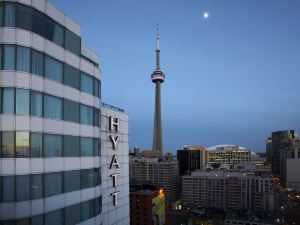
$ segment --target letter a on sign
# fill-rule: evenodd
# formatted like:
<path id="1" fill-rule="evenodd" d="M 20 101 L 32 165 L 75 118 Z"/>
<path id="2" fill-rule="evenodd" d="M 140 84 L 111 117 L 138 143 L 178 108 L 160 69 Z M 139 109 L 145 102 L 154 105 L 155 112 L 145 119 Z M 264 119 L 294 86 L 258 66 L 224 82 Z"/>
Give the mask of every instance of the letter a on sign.
<path id="1" fill-rule="evenodd" d="M 116 156 L 117 155 L 113 155 L 110 166 L 110 170 L 113 166 L 117 166 L 115 167 L 120 168 L 120 165 Z"/>

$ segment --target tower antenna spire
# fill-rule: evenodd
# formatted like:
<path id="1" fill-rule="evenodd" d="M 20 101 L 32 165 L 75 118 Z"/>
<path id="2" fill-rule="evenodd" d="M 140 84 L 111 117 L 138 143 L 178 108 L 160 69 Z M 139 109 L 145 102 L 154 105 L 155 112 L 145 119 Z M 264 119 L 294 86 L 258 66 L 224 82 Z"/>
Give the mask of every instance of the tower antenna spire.
<path id="1" fill-rule="evenodd" d="M 159 40 L 159 23 L 157 23 L 156 30 L 157 31 L 156 34 L 156 50 L 160 50 L 160 46 L 159 43 L 160 45 Z"/>

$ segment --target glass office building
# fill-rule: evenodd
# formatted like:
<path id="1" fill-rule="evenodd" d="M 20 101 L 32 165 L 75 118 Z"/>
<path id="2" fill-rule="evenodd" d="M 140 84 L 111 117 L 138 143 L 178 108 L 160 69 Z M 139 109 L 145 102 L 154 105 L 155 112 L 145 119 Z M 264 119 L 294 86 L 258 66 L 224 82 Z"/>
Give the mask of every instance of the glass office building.
<path id="1" fill-rule="evenodd" d="M 0 224 L 7 225 L 13 224 L 34 225 L 104 224 L 102 220 L 101 152 L 100 129 L 101 86 L 99 64 L 99 56 L 81 44 L 81 27 L 46 0 L 20 0 L 18 1 L 0 1 L 0 140 L 1 144 L 0 161 Z"/>

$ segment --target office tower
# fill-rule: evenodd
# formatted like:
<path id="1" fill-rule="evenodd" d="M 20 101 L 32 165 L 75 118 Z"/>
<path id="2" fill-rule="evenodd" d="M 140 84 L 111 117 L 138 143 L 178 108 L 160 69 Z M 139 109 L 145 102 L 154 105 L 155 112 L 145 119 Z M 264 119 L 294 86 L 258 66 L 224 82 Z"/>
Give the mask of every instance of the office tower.
<path id="1" fill-rule="evenodd" d="M 107 169 L 101 168 L 100 119 L 100 83 L 99 56 L 81 44 L 81 27 L 46 0 L 14 1 L 0 1 L 0 88 L 1 106 L 0 125 L 1 134 L 0 185 L 0 220 L 5 224 L 43 224 L 47 225 L 72 224 L 102 224 L 102 199 L 105 204 L 110 200 L 113 204 L 116 195 L 110 195 L 120 190 L 119 198 L 123 201 L 119 206 L 129 203 L 128 193 L 126 198 L 126 190 L 122 191 L 123 186 L 116 187 L 114 192 L 110 193 L 102 192 L 101 180 L 105 181 L 109 173 L 104 173 Z M 129 212 L 124 211 L 120 224 L 129 224 Z M 128 172 L 128 167 L 121 165 L 120 179 Z M 124 119 L 123 127 L 120 132 L 127 133 L 127 123 Z M 114 110 L 108 109 L 104 116 L 111 114 L 115 115 Z M 122 150 L 125 155 L 128 150 L 128 145 L 124 144 Z M 118 206 L 114 205 L 108 210 L 117 212 Z M 102 141 L 103 152 L 110 150 Z M 112 171 L 118 165 L 114 160 Z M 115 152 L 118 157 L 119 151 L 118 147 Z M 107 166 L 104 160 L 103 165 Z"/>
<path id="2" fill-rule="evenodd" d="M 249 172 L 231 172 L 215 171 L 207 172 L 201 171 L 191 172 L 191 175 L 182 176 L 182 200 L 188 207 L 196 207 L 200 206 L 205 207 L 209 207 L 223 209 L 247 209 L 253 211 L 274 211 L 274 190 L 272 177 L 268 175 L 264 176 L 258 176 L 257 174 Z"/>
<path id="3" fill-rule="evenodd" d="M 167 224 L 166 217 L 166 209 L 165 194 L 163 189 L 158 185 L 130 185 L 130 221 L 131 225 L 138 225 L 142 224 L 147 225 L 151 225 L 156 224 L 163 225 Z"/>
<path id="4" fill-rule="evenodd" d="M 152 150 L 158 152 L 162 155 L 163 155 L 163 148 L 162 133 L 161 112 L 161 85 L 164 81 L 165 80 L 165 76 L 160 67 L 160 48 L 158 28 L 157 26 L 156 50 L 156 68 L 154 72 L 152 73 L 151 78 L 153 83 L 155 83 L 155 88 L 156 86 L 155 93 L 155 112 L 154 121 L 153 142 L 153 146 Z"/>
<path id="5" fill-rule="evenodd" d="M 217 145 L 219 146 L 215 146 L 208 148 L 207 147 L 208 162 L 213 163 L 226 163 L 230 165 L 232 167 L 237 164 L 250 163 L 251 163 L 251 151 L 248 149 L 239 146 L 233 145 Z"/>
<path id="6" fill-rule="evenodd" d="M 179 168 L 179 174 L 182 175 L 192 172 L 196 170 L 203 170 L 207 163 L 207 153 L 205 147 L 201 146 L 183 146 L 183 150 L 177 150 L 177 157 Z"/>
<path id="7" fill-rule="evenodd" d="M 285 158 L 284 154 L 285 155 L 290 152 L 294 152 L 295 146 L 299 140 L 298 136 L 297 135 L 294 130 L 284 130 L 286 131 L 282 131 L 272 132 L 271 142 L 272 144 L 271 153 L 272 151 L 272 160 L 271 158 L 272 166 L 272 172 L 277 175 L 281 175 L 282 177 L 283 165 L 283 158 Z M 267 150 L 270 152 L 269 148 Z"/>
<path id="8" fill-rule="evenodd" d="M 102 148 L 101 153 L 102 189 L 102 219 L 103 225 L 110 224 L 122 224 L 126 225 L 130 223 L 129 200 L 129 159 L 128 136 L 128 115 L 121 109 L 104 104 L 102 104 L 101 111 L 101 144 Z"/>
<path id="9" fill-rule="evenodd" d="M 169 206 L 171 202 L 172 202 L 177 200 L 178 192 L 178 161 L 169 161 L 165 159 L 151 158 L 138 158 L 134 157 L 130 158 L 129 167 L 129 175 L 131 184 L 156 184 L 160 185 L 165 189 L 166 195 L 166 202 Z"/>
<path id="10" fill-rule="evenodd" d="M 300 146 L 298 134 L 293 130 L 287 130 L 285 131 L 281 131 L 273 132 L 271 141 L 272 145 L 272 157 L 271 161 L 272 163 L 272 172 L 277 175 L 279 175 L 280 181 L 283 186 L 297 192 L 300 192 L 300 177 L 299 173 L 300 165 Z"/>

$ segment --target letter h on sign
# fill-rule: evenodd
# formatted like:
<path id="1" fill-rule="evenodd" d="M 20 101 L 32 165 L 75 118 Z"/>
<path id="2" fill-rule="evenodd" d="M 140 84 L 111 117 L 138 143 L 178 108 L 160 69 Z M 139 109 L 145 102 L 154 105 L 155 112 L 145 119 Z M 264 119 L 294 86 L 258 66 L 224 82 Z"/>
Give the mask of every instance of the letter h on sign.
<path id="1" fill-rule="evenodd" d="M 119 118 L 115 118 L 111 116 L 109 120 L 109 129 L 112 131 L 115 127 L 115 131 L 118 132 L 119 132 L 120 123 L 119 122 Z"/>

